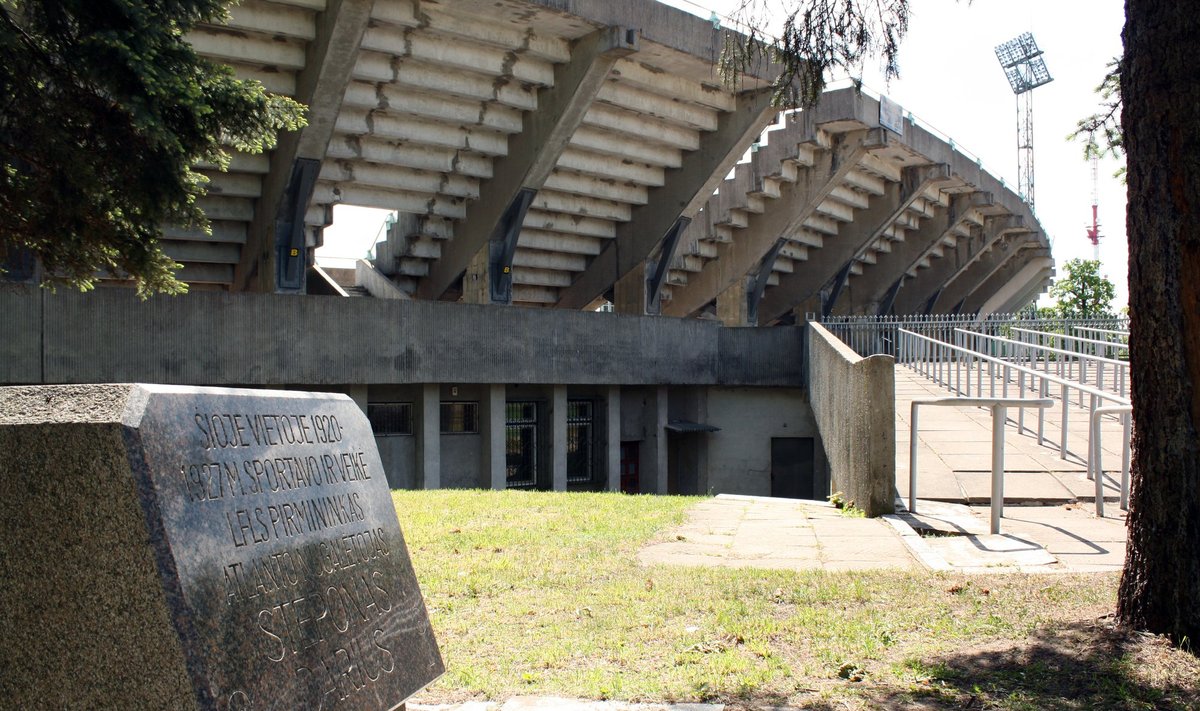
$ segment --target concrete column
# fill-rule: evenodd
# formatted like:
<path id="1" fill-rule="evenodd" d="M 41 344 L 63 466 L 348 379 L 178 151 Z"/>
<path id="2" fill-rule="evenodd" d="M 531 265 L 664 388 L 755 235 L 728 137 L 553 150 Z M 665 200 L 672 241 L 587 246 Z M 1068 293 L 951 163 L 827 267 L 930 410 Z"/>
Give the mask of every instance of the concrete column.
<path id="1" fill-rule="evenodd" d="M 488 240 L 522 188 L 541 189 L 594 99 L 604 85 L 610 71 L 620 58 L 636 52 L 639 46 L 639 34 L 626 28 L 613 26 L 599 29 L 575 41 L 570 61 L 554 67 L 554 85 L 538 92 L 538 109 L 524 114 L 521 132 L 509 136 L 507 154 L 493 161 L 493 178 L 480 183 L 479 199 L 468 202 L 465 219 L 460 221 L 453 239 L 443 245 L 441 258 L 431 264 L 429 274 L 418 287 L 418 297 L 431 300 L 439 298 L 469 264 L 480 259 L 480 251 L 485 267 L 488 260 Z"/>
<path id="2" fill-rule="evenodd" d="M 367 412 L 368 402 L 368 386 L 364 385 L 350 385 L 346 387 L 346 393 L 365 414 Z"/>
<path id="3" fill-rule="evenodd" d="M 737 327 L 750 325 L 749 321 L 746 279 L 742 279 L 733 283 L 717 296 L 717 315 L 722 324 L 729 327 Z"/>
<path id="4" fill-rule="evenodd" d="M 417 459 L 420 469 L 417 480 L 424 489 L 440 489 L 440 389 L 438 384 L 424 384 L 421 391 L 419 407 L 418 454 Z"/>
<path id="5" fill-rule="evenodd" d="M 605 424 L 605 487 L 606 491 L 620 491 L 621 393 L 619 386 L 611 386 L 607 388 L 605 403 L 606 413 L 604 420 Z"/>
<path id="6" fill-rule="evenodd" d="M 369 23 L 375 0 L 332 0 L 317 17 L 317 35 L 307 48 L 305 66 L 297 75 L 294 98 L 309 107 L 306 127 L 299 131 L 281 132 L 275 149 L 270 152 L 268 173 L 264 176 L 261 192 L 234 275 L 233 291 L 252 290 L 270 293 L 276 290 L 277 240 L 287 235 L 276 235 L 276 223 L 281 212 L 300 216 L 301 224 L 293 225 L 293 229 L 304 229 L 303 217 L 311 197 L 311 191 L 298 191 L 292 197 L 304 205 L 289 205 L 289 184 L 298 160 L 320 161 L 324 159 L 358 55 L 359 46 Z"/>
<path id="7" fill-rule="evenodd" d="M 550 415 L 552 426 L 551 457 L 551 473 L 552 491 L 567 491 L 567 387 L 563 385 L 554 385 L 550 411 Z"/>
<path id="8" fill-rule="evenodd" d="M 506 390 L 503 384 L 482 385 L 481 394 L 480 432 L 481 436 L 481 486 L 495 490 L 502 490 L 506 488 Z"/>
<path id="9" fill-rule="evenodd" d="M 481 249 L 472 259 L 468 265 L 464 274 L 462 292 L 462 299 L 463 303 L 480 304 L 491 304 L 489 285 L 489 273 L 488 254 L 486 249 Z"/>
<path id="10" fill-rule="evenodd" d="M 672 288 L 672 300 L 664 309 L 664 315 L 686 317 L 710 302 L 731 284 L 739 282 L 758 265 L 780 236 L 794 233 L 842 183 L 848 174 L 869 151 L 886 145 L 885 129 L 874 128 L 835 135 L 832 149 L 818 153 L 813 167 L 800 171 L 795 183 L 782 183 L 779 188 L 780 195 L 764 213 L 750 215 L 748 226 L 740 231 L 732 243 L 725 245 L 720 258 L 706 263 L 698 274 L 689 275 L 687 285 Z M 759 307 L 759 321 L 765 323 L 787 311 L 789 303 L 774 313 L 767 307 L 772 303 L 773 291 L 767 293 Z M 899 187 L 888 187 L 888 194 L 894 198 L 899 195 Z M 823 252 L 838 241 L 834 240 L 817 252 Z M 808 272 L 807 261 L 800 271 Z M 831 270 L 823 270 L 827 278 Z"/>
<path id="11" fill-rule="evenodd" d="M 767 88 L 749 90 L 738 95 L 736 110 L 719 113 L 717 130 L 703 133 L 699 150 L 684 151 L 680 167 L 666 170 L 664 185 L 650 188 L 647 203 L 633 207 L 630 221 L 617 223 L 615 238 L 608 241 L 603 251 L 592 260 L 586 271 L 578 276 L 572 285 L 560 292 L 559 308 L 582 309 L 605 291 L 615 275 L 626 275 L 651 255 L 675 221 L 681 216 L 693 218 L 756 138 L 779 115 L 771 100 L 772 91 Z"/>
<path id="12" fill-rule="evenodd" d="M 641 493 L 668 494 L 667 434 L 665 428 L 668 416 L 668 392 L 666 386 L 653 386 L 648 389 L 648 394 L 644 411 L 644 436 L 639 453 L 639 472 Z"/>
<path id="13" fill-rule="evenodd" d="M 646 263 L 643 261 L 613 284 L 614 312 L 622 314 L 646 315 Z"/>

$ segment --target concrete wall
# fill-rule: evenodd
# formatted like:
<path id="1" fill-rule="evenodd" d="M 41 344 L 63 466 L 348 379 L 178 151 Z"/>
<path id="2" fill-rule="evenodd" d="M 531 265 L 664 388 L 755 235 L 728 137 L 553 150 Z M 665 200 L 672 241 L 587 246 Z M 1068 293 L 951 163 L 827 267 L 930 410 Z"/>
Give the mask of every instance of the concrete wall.
<path id="1" fill-rule="evenodd" d="M 821 325 L 809 323 L 809 391 L 811 405 L 829 463 L 833 487 L 870 516 L 894 512 L 895 470 L 895 425 L 894 358 L 880 354 L 863 359 Z"/>
<path id="2" fill-rule="evenodd" d="M 698 493 L 727 493 L 766 496 L 771 494 L 771 439 L 775 437 L 812 437 L 819 440 L 817 425 L 803 390 L 792 388 L 737 388 L 716 387 L 707 389 L 708 423 L 721 428 L 719 432 L 706 435 L 708 447 L 707 489 Z M 818 476 L 825 470 L 819 445 L 816 454 Z"/>
<path id="3" fill-rule="evenodd" d="M 5 334 L 0 358 L 0 384 L 127 382 L 253 386 L 486 382 L 515 384 L 620 385 L 663 384 L 802 385 L 803 370 L 788 364 L 802 363 L 802 344 L 798 329 L 736 329 L 740 333 L 722 336 L 722 326 L 704 321 L 553 310 L 377 299 L 198 292 L 180 297 L 155 297 L 140 303 L 132 290 L 110 286 L 84 295 L 62 289 L 56 294 L 23 285 L 0 288 L 0 326 Z"/>

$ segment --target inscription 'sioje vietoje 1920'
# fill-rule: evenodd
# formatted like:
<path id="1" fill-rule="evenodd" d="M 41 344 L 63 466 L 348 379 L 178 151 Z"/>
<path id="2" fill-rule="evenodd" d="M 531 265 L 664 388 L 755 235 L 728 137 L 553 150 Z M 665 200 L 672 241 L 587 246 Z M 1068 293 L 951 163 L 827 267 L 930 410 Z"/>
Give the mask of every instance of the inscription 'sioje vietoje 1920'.
<path id="1" fill-rule="evenodd" d="M 199 398 L 189 413 L 190 426 L 183 429 L 190 445 L 161 451 L 171 466 L 151 468 L 186 607 L 184 637 L 203 704 L 222 709 L 365 709 L 390 708 L 441 673 L 442 666 L 365 417 L 348 399 L 311 401 L 266 397 Z M 278 406 L 295 402 L 314 412 L 289 412 Z"/>

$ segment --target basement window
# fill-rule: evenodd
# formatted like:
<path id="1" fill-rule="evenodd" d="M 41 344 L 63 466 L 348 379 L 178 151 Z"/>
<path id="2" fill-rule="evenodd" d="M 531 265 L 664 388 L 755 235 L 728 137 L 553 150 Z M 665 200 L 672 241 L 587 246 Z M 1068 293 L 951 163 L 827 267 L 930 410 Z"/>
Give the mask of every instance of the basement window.
<path id="1" fill-rule="evenodd" d="M 479 432 L 478 402 L 443 402 L 440 406 L 441 434 L 475 434 Z"/>
<path id="2" fill-rule="evenodd" d="M 389 403 L 368 403 L 367 414 L 373 434 L 377 436 L 396 436 L 413 434 L 412 412 L 412 402 L 391 402 Z"/>

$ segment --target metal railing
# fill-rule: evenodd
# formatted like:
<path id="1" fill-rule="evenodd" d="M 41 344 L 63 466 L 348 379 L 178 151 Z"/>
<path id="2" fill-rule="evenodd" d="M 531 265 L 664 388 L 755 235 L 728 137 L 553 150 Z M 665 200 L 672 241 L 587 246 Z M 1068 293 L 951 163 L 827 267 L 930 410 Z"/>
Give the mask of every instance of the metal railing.
<path id="1" fill-rule="evenodd" d="M 946 341 L 953 341 L 952 333 L 955 328 L 965 328 L 992 335 L 1011 336 L 1013 327 L 1047 332 L 1056 331 L 1063 333 L 1074 327 L 1102 329 L 1127 328 L 1128 318 L 1058 319 L 1042 319 L 1020 314 L 993 314 L 982 320 L 975 315 L 952 314 L 883 316 L 826 316 L 819 322 L 859 354 L 865 356 L 881 353 L 896 356 L 897 331 L 904 329 Z M 810 314 L 810 320 L 817 318 Z"/>
<path id="2" fill-rule="evenodd" d="M 1127 407 L 1131 404 L 1127 398 L 1054 374 L 1023 365 L 1003 358 L 900 328 L 897 332 L 897 363 L 906 364 L 917 372 L 967 398 L 996 398 L 996 380 L 1000 380 L 1001 399 L 1007 400 L 1009 384 L 1014 382 L 1022 401 L 1029 392 L 1036 392 L 1038 401 L 1050 399 L 1050 384 L 1058 385 L 1062 407 L 1058 450 L 1061 458 L 1067 459 L 1071 393 L 1076 391 L 1090 397 L 1092 418 L 1098 418 L 1095 411 L 1116 412 L 1100 406 L 1106 401 L 1114 406 Z M 1098 466 L 1099 459 L 1095 455 L 1098 439 L 1093 427 L 1088 430 L 1088 457 L 1082 460 L 1088 464 L 1088 478 L 1093 479 L 1093 461 Z M 1037 435 L 1039 446 L 1045 443 L 1046 408 L 1039 407 Z M 1025 433 L 1024 412 L 1022 408 L 1017 421 L 1018 432 Z M 1129 456 L 1129 436 L 1124 441 L 1124 460 Z M 1126 498 L 1127 482 L 1123 480 L 1122 499 Z M 1102 473 L 1096 478 L 1098 490 L 1102 483 Z M 1097 511 L 1102 512 L 1103 500 L 1098 502 Z M 989 381 L 985 396 L 985 376 Z M 975 336 L 987 335 L 960 331 Z M 1126 412 L 1122 418 L 1131 417 Z"/>
<path id="3" fill-rule="evenodd" d="M 1092 369 L 1094 386 L 1099 389 L 1107 389 L 1106 365 L 1112 375 L 1112 392 L 1124 398 L 1129 377 L 1129 362 L 1040 344 L 1032 341 L 1017 340 L 956 328 L 955 343 L 977 352 L 984 352 L 1011 362 L 1023 363 L 1029 367 L 1042 366 L 1044 372 L 1049 373 L 1052 362 L 1058 377 L 1073 380 L 1086 384 L 1088 379 L 1088 366 Z M 1016 328 L 1012 330 L 1022 335 L 1043 333 Z M 1079 404 L 1083 408 L 1081 392 Z"/>
<path id="4" fill-rule="evenodd" d="M 1000 534 L 1000 520 L 1003 516 L 1004 490 L 1004 429 L 1007 418 L 1007 407 L 1046 409 L 1053 406 L 1053 399 L 995 398 L 979 398 L 957 397 L 925 400 L 915 400 L 911 401 L 910 418 L 909 497 L 908 508 L 911 513 L 917 513 L 917 495 L 918 407 L 923 405 L 934 406 L 977 406 L 990 407 L 992 414 L 992 455 L 990 517 L 990 533 Z"/>
<path id="5" fill-rule="evenodd" d="M 1090 449 L 1088 464 L 1089 478 L 1095 482 L 1095 505 L 1097 517 L 1103 517 L 1103 475 L 1100 418 L 1106 414 L 1121 414 L 1124 442 L 1120 483 L 1119 489 L 1120 493 L 1119 504 L 1121 510 L 1128 511 L 1131 448 L 1130 450 L 1132 406 L 1111 406 L 1097 408 L 1091 412 L 1089 445 Z"/>
<path id="6" fill-rule="evenodd" d="M 1126 342 L 1116 341 L 1109 339 L 1108 342 L 1122 345 L 1126 345 L 1129 337 L 1129 333 L 1128 329 L 1122 330 L 1113 330 L 1093 327 L 1081 326 L 1072 326 L 1071 330 L 1081 333 L 1091 333 L 1120 338 L 1124 338 Z"/>

